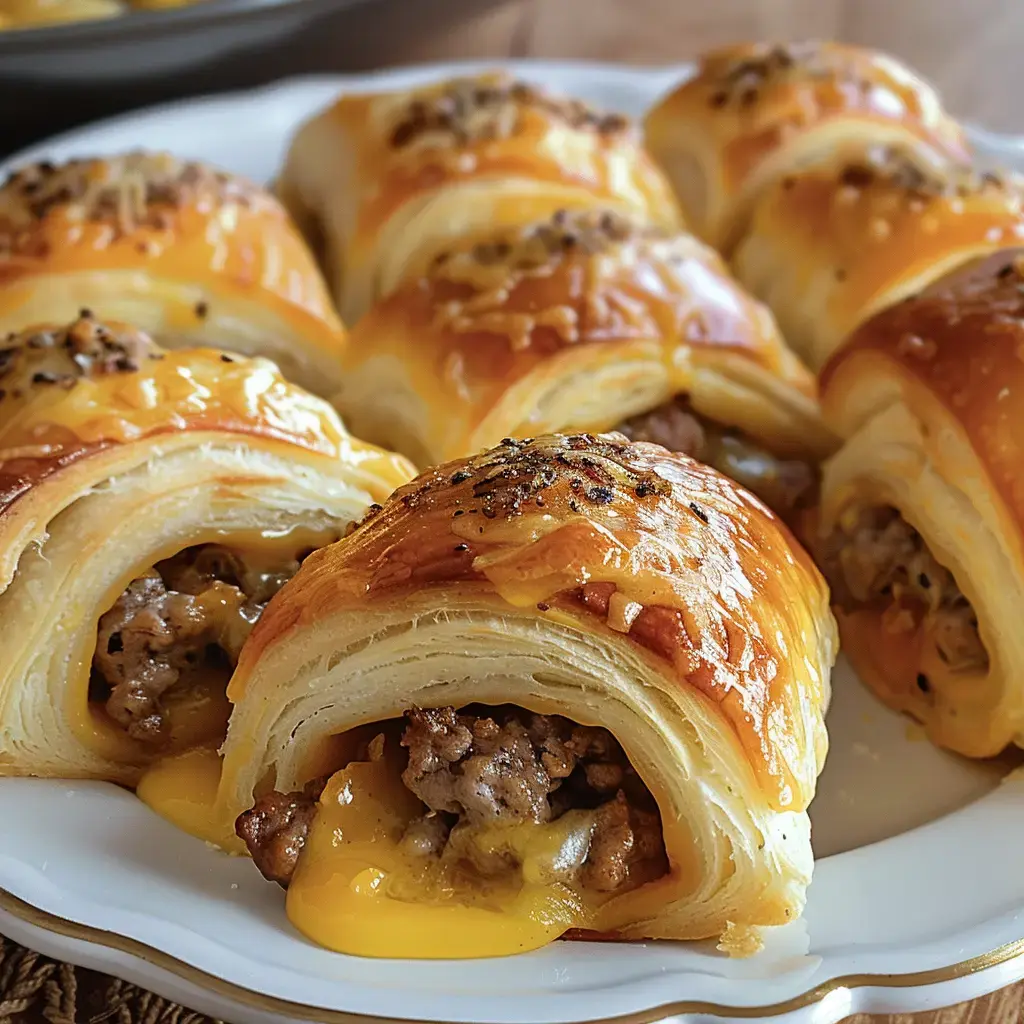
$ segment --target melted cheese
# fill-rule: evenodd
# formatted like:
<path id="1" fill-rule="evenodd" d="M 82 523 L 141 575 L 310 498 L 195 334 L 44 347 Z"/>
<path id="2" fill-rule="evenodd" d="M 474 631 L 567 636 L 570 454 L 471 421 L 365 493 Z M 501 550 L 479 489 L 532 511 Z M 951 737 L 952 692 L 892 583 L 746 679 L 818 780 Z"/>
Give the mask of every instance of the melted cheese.
<path id="1" fill-rule="evenodd" d="M 68 435 L 85 445 L 109 441 L 128 442 L 140 436 L 195 427 L 236 430 L 279 437 L 310 451 L 338 458 L 346 448 L 361 446 L 348 436 L 331 408 L 324 402 L 288 384 L 269 360 L 226 357 L 214 350 L 194 349 L 162 353 L 159 360 L 144 359 L 138 371 L 106 374 L 81 378 L 72 390 L 51 387 L 31 389 L 12 403 L 7 402 L 0 430 L 0 447 L 17 449 L 34 446 L 73 445 Z"/>
<path id="2" fill-rule="evenodd" d="M 216 799 L 221 773 L 221 760 L 214 747 L 198 747 L 183 753 L 163 759 L 144 774 L 137 787 L 137 796 L 159 815 L 187 833 L 219 847 L 227 852 L 241 854 L 246 852 L 244 844 L 234 833 L 233 823 L 220 820 L 215 813 Z"/>
<path id="3" fill-rule="evenodd" d="M 484 853 L 510 849 L 523 864 L 519 872 L 508 872 L 498 880 L 483 879 L 442 860 L 417 856 L 403 850 L 400 839 L 408 823 L 424 811 L 421 803 L 401 784 L 396 764 L 386 759 L 373 762 L 356 762 L 332 776 L 325 789 L 287 897 L 287 915 L 298 930 L 322 946 L 352 955 L 417 959 L 476 958 L 508 955 L 542 947 L 572 927 L 586 927 L 593 909 L 571 885 L 560 879 L 559 859 L 577 859 L 581 822 L 569 815 L 550 825 L 491 826 L 471 839 Z"/>

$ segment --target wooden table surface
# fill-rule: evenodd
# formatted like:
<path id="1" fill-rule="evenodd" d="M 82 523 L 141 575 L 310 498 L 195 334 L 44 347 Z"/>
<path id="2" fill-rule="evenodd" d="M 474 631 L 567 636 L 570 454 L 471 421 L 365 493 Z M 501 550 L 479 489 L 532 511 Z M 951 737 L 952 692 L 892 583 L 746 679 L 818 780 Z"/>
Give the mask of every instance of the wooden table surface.
<path id="1" fill-rule="evenodd" d="M 411 11 L 410 17 L 378 26 L 353 43 L 324 33 L 291 57 L 306 71 L 377 64 L 473 57 L 526 57 L 599 59 L 647 63 L 683 60 L 710 46 L 743 39 L 814 37 L 839 38 L 889 49 L 915 66 L 940 86 L 949 108 L 959 116 L 1005 131 L 1024 131 L 1024 107 L 1020 102 L 1018 66 L 1024 42 L 1024 5 L 1018 0 L 697 0 L 510 0 L 495 7 L 482 4 L 452 24 L 448 19 L 436 27 Z M 848 1024 L 1021 1024 L 1024 1020 L 1024 984 L 974 1002 L 931 1013 L 851 1018 Z M 0 1001 L 0 1024 L 11 1020 L 10 1009 Z M 295 73 L 286 61 L 277 66 L 277 74 Z"/>

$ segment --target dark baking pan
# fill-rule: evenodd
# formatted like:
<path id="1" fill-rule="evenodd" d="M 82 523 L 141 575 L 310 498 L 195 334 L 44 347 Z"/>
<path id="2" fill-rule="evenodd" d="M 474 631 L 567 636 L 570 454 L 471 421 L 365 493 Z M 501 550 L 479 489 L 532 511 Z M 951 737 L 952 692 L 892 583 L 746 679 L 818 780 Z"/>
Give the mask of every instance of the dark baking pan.
<path id="1" fill-rule="evenodd" d="M 283 77 L 320 72 L 363 70 L 419 58 L 429 51 L 429 39 L 502 0 L 201 0 L 189 6 L 164 11 L 128 13 L 116 18 L 33 29 L 0 32 L 0 156 L 46 136 L 81 123 L 147 105 L 190 96 L 257 86 Z"/>

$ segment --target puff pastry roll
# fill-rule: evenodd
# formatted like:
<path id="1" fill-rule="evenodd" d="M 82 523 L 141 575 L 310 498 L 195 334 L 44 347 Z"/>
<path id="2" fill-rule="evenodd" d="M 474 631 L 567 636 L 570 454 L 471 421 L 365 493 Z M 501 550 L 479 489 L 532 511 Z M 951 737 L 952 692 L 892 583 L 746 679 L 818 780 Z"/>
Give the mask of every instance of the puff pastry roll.
<path id="1" fill-rule="evenodd" d="M 0 343 L 0 700 L 0 773 L 135 781 L 143 767 L 195 744 L 222 741 L 228 708 L 224 690 L 239 648 L 270 597 L 294 572 L 305 552 L 339 537 L 349 524 L 411 474 L 405 461 L 352 440 L 329 405 L 285 382 L 272 363 L 206 349 L 165 351 L 132 327 L 85 317 L 64 328 L 36 328 Z"/>
<path id="2" fill-rule="evenodd" d="M 807 808 L 828 743 L 822 720 L 835 644 L 824 581 L 784 527 L 749 495 L 710 468 L 651 444 L 630 444 L 620 436 L 561 435 L 518 441 L 434 469 L 400 489 L 345 540 L 312 555 L 258 623 L 229 688 L 233 706 L 219 799 L 266 876 L 287 885 L 287 913 L 301 932 L 333 949 L 370 956 L 477 957 L 534 949 L 572 928 L 619 938 L 722 938 L 731 952 L 750 953 L 758 946 L 758 929 L 799 917 L 812 867 Z"/>
<path id="3" fill-rule="evenodd" d="M 845 649 L 864 679 L 887 703 L 920 719 L 932 741 L 968 756 L 986 757 L 1024 739 L 1024 646 L 1018 613 L 1024 599 L 1024 557 L 1021 546 L 1021 409 L 1024 405 L 1024 263 L 1010 252 L 987 258 L 882 313 L 861 327 L 826 368 L 823 385 L 824 411 L 847 441 L 824 472 L 820 530 L 822 557 L 838 608 Z"/>
<path id="4" fill-rule="evenodd" d="M 71 320 L 85 307 L 101 317 L 131 322 L 167 347 L 209 346 L 275 359 L 287 377 L 318 393 L 330 394 L 338 382 L 338 356 L 343 331 L 311 252 L 277 200 L 246 180 L 197 163 L 181 161 L 168 154 L 139 152 L 111 158 L 73 161 L 58 167 L 44 162 L 16 171 L 0 189 L 0 335 L 44 322 Z"/>
<path id="5" fill-rule="evenodd" d="M 728 254 L 741 232 L 752 201 L 767 183 L 846 148 L 864 151 L 868 146 L 902 144 L 915 149 L 921 159 L 936 162 L 950 156 L 967 160 L 967 148 L 959 125 L 945 114 L 933 89 L 896 60 L 871 50 L 831 42 L 810 42 L 785 45 L 743 44 L 705 54 L 692 77 L 680 85 L 650 111 L 645 121 L 647 145 L 669 176 L 691 227 L 704 239 Z"/>
<path id="6" fill-rule="evenodd" d="M 592 206 L 596 202 L 635 212 L 644 220 L 676 227 L 679 214 L 669 185 L 642 148 L 638 127 L 619 114 L 607 114 L 499 72 L 390 93 L 346 96 L 304 126 L 294 140 L 277 187 L 281 197 L 323 255 L 336 300 L 346 322 L 352 325 L 377 296 L 388 293 L 402 278 L 422 272 L 433 255 L 456 239 L 496 227 L 526 224 L 564 207 Z"/>
<path id="7" fill-rule="evenodd" d="M 439 254 L 425 273 L 382 299 L 352 331 L 344 356 L 344 385 L 336 402 L 356 434 L 400 451 L 423 467 L 482 449 L 508 436 L 529 436 L 536 433 L 620 428 L 635 439 L 654 441 L 712 463 L 780 509 L 795 506 L 810 490 L 809 462 L 827 450 L 828 439 L 818 419 L 814 381 L 782 341 L 770 313 L 733 282 L 718 255 L 691 236 L 637 225 L 609 211 L 559 212 L 546 221 L 459 244 Z"/>
<path id="8" fill-rule="evenodd" d="M 821 166 L 784 178 L 769 188 L 756 205 L 748 232 L 734 254 L 733 268 L 741 282 L 772 307 L 787 341 L 809 366 L 818 370 L 858 324 L 977 257 L 1017 244 L 1024 238 L 1020 179 L 978 173 L 962 167 L 924 168 L 904 151 L 882 149 L 837 166 Z"/>

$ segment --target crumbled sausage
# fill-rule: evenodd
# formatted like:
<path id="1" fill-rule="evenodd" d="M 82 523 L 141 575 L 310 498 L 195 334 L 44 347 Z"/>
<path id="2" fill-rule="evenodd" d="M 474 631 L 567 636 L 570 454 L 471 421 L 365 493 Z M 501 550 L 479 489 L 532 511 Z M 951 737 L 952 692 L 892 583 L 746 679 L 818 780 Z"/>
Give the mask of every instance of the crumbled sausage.
<path id="1" fill-rule="evenodd" d="M 93 679 L 109 691 L 105 706 L 110 717 L 133 739 L 158 745 L 169 738 L 165 699 L 171 692 L 186 686 L 200 668 L 234 666 L 241 648 L 266 603 L 298 568 L 297 560 L 283 559 L 271 564 L 250 563 L 240 554 L 214 544 L 186 550 L 132 581 L 110 609 L 99 620 L 97 646 L 93 661 Z"/>
<path id="2" fill-rule="evenodd" d="M 408 823 L 399 844 L 411 856 L 445 861 L 486 876 L 497 875 L 517 866 L 515 850 L 500 841 L 501 829 L 482 845 L 474 841 L 477 828 L 495 823 L 550 822 L 570 812 L 578 816 L 572 827 L 582 829 L 582 838 L 569 859 L 561 858 L 555 869 L 594 891 L 608 892 L 652 880 L 668 871 L 659 815 L 652 799 L 616 741 L 606 729 L 581 726 L 557 716 L 531 714 L 515 708 L 492 709 L 486 714 L 458 713 L 453 707 L 408 710 L 401 742 L 408 751 L 408 763 L 402 774 L 403 783 L 425 804 L 425 813 Z M 236 832 L 245 841 L 259 870 L 269 879 L 288 886 L 315 814 L 315 795 L 324 786 L 320 780 L 303 792 L 266 794 L 236 821 Z"/>
<path id="3" fill-rule="evenodd" d="M 258 869 L 269 880 L 286 887 L 290 882 L 307 838 L 316 810 L 316 798 L 310 790 L 284 794 L 273 791 L 258 799 L 253 807 L 239 816 L 235 825 L 236 833 L 245 843 Z"/>
<path id="4" fill-rule="evenodd" d="M 828 543 L 822 561 L 837 604 L 848 611 L 878 603 L 888 605 L 888 620 L 891 627 L 913 629 L 923 620 L 942 660 L 955 672 L 988 668 L 988 656 L 979 634 L 976 614 L 951 573 L 936 560 L 921 535 L 893 507 L 860 508 L 846 517 Z"/>
<path id="5" fill-rule="evenodd" d="M 663 858 L 661 826 L 657 814 L 630 805 L 621 789 L 614 798 L 598 808 L 589 853 L 582 870 L 581 881 L 585 887 L 602 892 L 611 892 L 622 886 L 627 880 L 634 864 Z"/>
<path id="6" fill-rule="evenodd" d="M 402 742 L 409 750 L 409 763 L 402 777 L 407 787 L 433 811 L 456 819 L 452 836 L 465 837 L 465 826 L 512 820 L 547 822 L 577 808 L 596 809 L 593 837 L 581 877 L 583 885 L 609 892 L 628 882 L 635 867 L 646 880 L 666 870 L 660 819 L 647 792 L 616 741 L 606 729 L 580 726 L 559 717 L 526 713 L 514 708 L 494 717 L 460 714 L 449 708 L 408 711 Z M 435 824 L 433 836 L 439 836 L 439 826 Z"/>
<path id="7" fill-rule="evenodd" d="M 457 716 L 451 707 L 438 710 L 415 710 L 407 715 L 409 723 L 401 742 L 410 750 L 409 764 L 403 773 L 405 785 L 432 810 L 457 813 L 473 824 L 500 819 L 546 821 L 551 817 L 547 796 L 554 785 L 523 725 L 515 718 L 500 726 L 493 718 Z"/>

